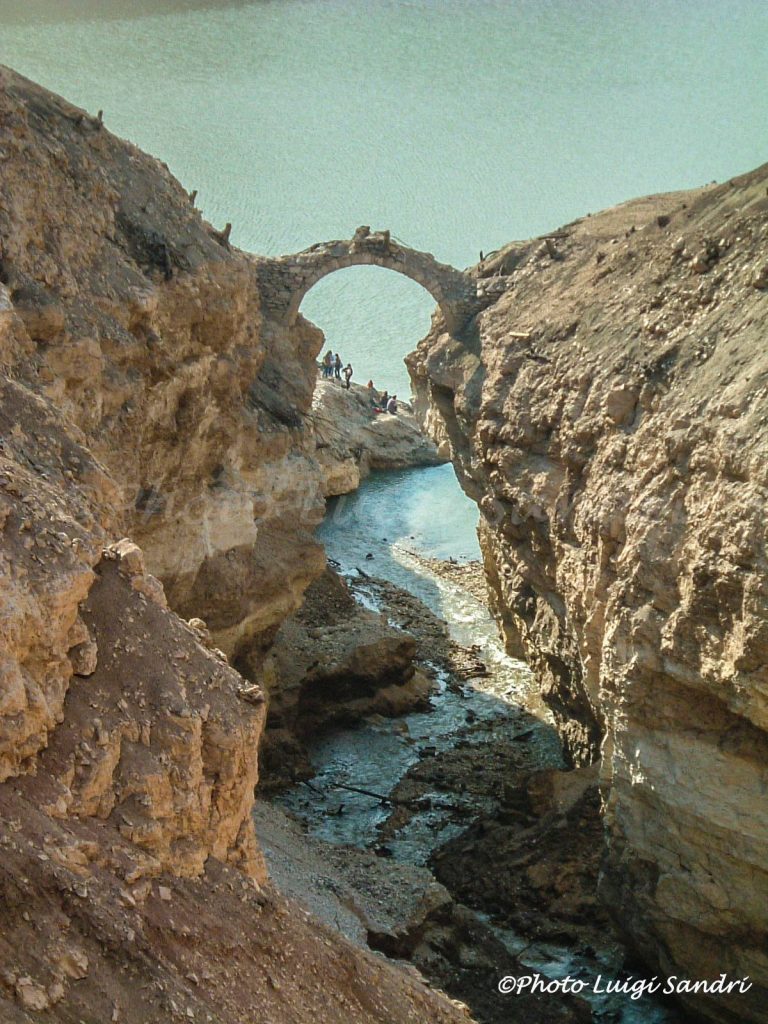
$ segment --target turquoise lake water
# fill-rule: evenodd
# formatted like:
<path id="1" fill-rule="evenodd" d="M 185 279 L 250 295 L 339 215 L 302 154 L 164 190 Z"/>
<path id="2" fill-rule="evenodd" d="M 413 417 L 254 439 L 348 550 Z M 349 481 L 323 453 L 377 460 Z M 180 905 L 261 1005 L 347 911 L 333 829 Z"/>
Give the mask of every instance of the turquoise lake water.
<path id="1" fill-rule="evenodd" d="M 196 2 L 192 0 L 0 0 L 0 60 L 93 111 L 104 108 L 107 126 L 164 159 L 190 190 L 197 187 L 204 212 L 215 223 L 233 222 L 233 240 L 244 248 L 269 254 L 295 251 L 319 240 L 350 236 L 356 226 L 388 227 L 400 239 L 461 267 L 514 238 L 527 238 L 591 211 L 643 193 L 693 186 L 745 171 L 768 159 L 768 2 L 755 0 L 264 0 L 260 2 Z M 414 282 L 378 268 L 352 268 L 324 279 L 306 298 L 303 310 L 325 330 L 334 349 L 355 361 L 359 376 L 403 392 L 408 385 L 401 359 L 426 329 L 433 301 Z"/>
<path id="2" fill-rule="evenodd" d="M 768 159 L 768 4 L 763 0 L 274 0 L 255 2 L 197 2 L 190 0 L 0 0 L 0 60 L 93 111 L 104 109 L 107 126 L 165 160 L 217 226 L 231 220 L 235 244 L 267 255 L 295 251 L 319 240 L 348 237 L 359 224 L 390 228 L 399 239 L 461 267 L 514 238 L 527 238 L 591 211 L 643 193 L 694 186 L 745 171 Z M 402 357 L 426 330 L 433 301 L 416 283 L 380 268 L 352 268 L 324 278 L 306 297 L 302 310 L 326 331 L 330 345 L 355 364 L 357 376 L 402 394 L 409 389 Z M 405 498 L 418 525 L 436 504 L 470 535 L 476 517 L 447 470 L 425 486 L 422 506 L 410 500 L 421 484 L 409 481 Z"/>
<path id="3" fill-rule="evenodd" d="M 360 223 L 390 229 L 398 239 L 459 267 L 474 263 L 480 254 L 637 195 L 695 186 L 744 172 L 768 159 L 768 2 L 761 0 L 263 0 L 252 2 L 176 0 L 0 0 L 0 60 L 94 112 L 103 108 L 107 126 L 166 161 L 217 227 L 231 220 L 236 245 L 272 256 L 351 234 Z M 376 478 L 356 495 L 335 505 L 320 532 L 331 553 L 350 567 L 361 563 L 410 587 L 463 628 L 477 629 L 477 621 L 407 559 L 407 547 L 438 556 L 474 557 L 476 509 L 460 491 L 449 466 Z M 409 388 L 402 358 L 426 331 L 432 306 L 430 297 L 410 280 L 376 268 L 353 268 L 327 277 L 308 294 L 301 310 L 325 330 L 330 345 L 354 363 L 358 378 L 404 394 Z M 668 1019 L 661 1010 L 633 1004 L 621 1012 L 624 1023 Z"/>

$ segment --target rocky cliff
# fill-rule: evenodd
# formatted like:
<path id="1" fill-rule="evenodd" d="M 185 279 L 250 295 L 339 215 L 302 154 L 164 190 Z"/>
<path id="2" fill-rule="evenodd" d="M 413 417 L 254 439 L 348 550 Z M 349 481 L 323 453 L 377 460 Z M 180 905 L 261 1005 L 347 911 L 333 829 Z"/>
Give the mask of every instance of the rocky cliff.
<path id="1" fill-rule="evenodd" d="M 764 1021 L 768 998 L 768 801 L 768 566 L 766 559 L 768 416 L 768 166 L 738 179 L 689 193 L 650 197 L 574 222 L 546 238 L 512 244 L 475 269 L 477 276 L 506 276 L 506 292 L 458 342 L 438 322 L 409 360 L 421 412 L 437 440 L 448 447 L 462 482 L 481 510 L 480 534 L 495 612 L 511 651 L 523 654 L 534 668 L 575 765 L 601 759 L 605 845 L 602 896 L 653 970 L 693 979 L 750 976 L 754 987 L 746 995 L 682 997 L 710 1020 Z"/>
<path id="2" fill-rule="evenodd" d="M 109 134 L 101 122 L 7 70 L 0 70 L 0 842 L 0 1017 L 10 1022 L 96 1020 L 143 1024 L 148 1020 L 297 1022 L 467 1020 L 465 1012 L 406 972 L 351 946 L 284 899 L 269 886 L 252 821 L 258 746 L 264 720 L 263 656 L 275 631 L 325 564 L 311 531 L 322 513 L 322 475 L 308 418 L 322 333 L 300 319 L 284 330 L 262 324 L 258 285 L 269 268 L 229 246 L 227 228 L 219 232 L 203 221 L 192 200 L 162 165 Z M 227 656 L 250 668 L 249 680 L 230 667 Z"/>
<path id="3" fill-rule="evenodd" d="M 444 463 L 448 460 L 439 454 L 436 445 L 423 433 L 409 404 L 398 400 L 398 413 L 374 412 L 374 405 L 382 398 L 379 392 L 354 384 L 348 390 L 335 381 L 318 379 L 309 417 L 315 441 L 315 457 L 323 474 L 322 487 L 324 496 L 334 496 L 354 491 L 372 470 L 393 470 Z"/>
<path id="4" fill-rule="evenodd" d="M 6 71 L 2 96 L 3 172 L 0 182 L 3 305 L 20 323 L 14 348 L 3 360 L 17 379 L 30 382 L 75 428 L 118 487 L 121 525 L 144 548 L 150 569 L 162 578 L 174 609 L 207 616 L 221 646 L 231 654 L 245 638 L 275 625 L 297 602 L 303 588 L 322 567 L 319 548 L 310 535 L 322 512 L 316 464 L 307 454 L 305 414 L 309 409 L 315 382 L 314 359 L 323 335 L 301 319 L 290 332 L 262 332 L 257 282 L 259 261 L 230 249 L 226 234 L 206 225 L 189 196 L 158 162 L 111 135 L 99 122 Z"/>

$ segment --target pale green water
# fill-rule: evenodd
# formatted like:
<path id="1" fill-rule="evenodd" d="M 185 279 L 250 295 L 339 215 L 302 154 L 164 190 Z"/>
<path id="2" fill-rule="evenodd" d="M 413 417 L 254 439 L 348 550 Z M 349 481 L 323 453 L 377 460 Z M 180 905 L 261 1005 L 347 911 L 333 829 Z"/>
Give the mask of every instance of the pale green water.
<path id="1" fill-rule="evenodd" d="M 231 220 L 236 244 L 270 254 L 296 250 L 319 240 L 348 236 L 359 223 L 389 228 L 401 239 L 460 267 L 515 237 L 528 237 L 585 213 L 638 194 L 696 185 L 749 169 L 767 159 L 768 89 L 768 4 L 763 0 L 330 0 L 241 3 L 173 0 L 0 0 L 0 59 L 93 111 L 104 108 L 108 126 L 164 159 L 189 188 L 197 188 L 207 216 L 218 225 Z M 363 377 L 402 392 L 408 385 L 401 358 L 423 332 L 433 303 L 417 285 L 385 270 L 357 268 L 326 277 L 307 297 L 303 308 Z"/>
<path id="2" fill-rule="evenodd" d="M 397 237 L 460 267 L 514 238 L 528 237 L 594 210 L 643 193 L 688 187 L 735 175 L 768 159 L 768 2 L 761 0 L 299 0 L 249 2 L 158 0 L 0 0 L 0 60 L 93 111 L 104 108 L 108 127 L 167 161 L 216 225 L 232 221 L 235 244 L 270 255 L 293 251 L 320 240 L 349 236 L 360 223 L 390 228 Z M 401 392 L 408 386 L 401 358 L 425 331 L 433 302 L 415 284 L 383 270 L 357 268 L 328 277 L 309 294 L 302 310 L 325 330 L 332 346 L 354 362 L 358 377 Z M 386 545 L 405 539 L 432 553 L 474 554 L 474 507 L 462 498 L 448 468 L 417 476 L 403 474 L 363 492 L 322 531 L 332 550 L 361 557 L 371 547 L 376 570 L 392 576 L 405 571 Z M 637 1007 L 638 1019 L 651 1020 L 654 1010 Z"/>

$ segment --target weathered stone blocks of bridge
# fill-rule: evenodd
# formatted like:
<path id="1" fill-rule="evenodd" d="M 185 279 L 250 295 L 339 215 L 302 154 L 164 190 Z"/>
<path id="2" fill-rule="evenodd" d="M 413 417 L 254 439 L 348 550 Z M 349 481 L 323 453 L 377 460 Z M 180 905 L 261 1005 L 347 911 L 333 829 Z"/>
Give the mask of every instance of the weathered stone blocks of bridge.
<path id="1" fill-rule="evenodd" d="M 468 273 L 437 261 L 432 254 L 413 249 L 393 241 L 388 231 L 372 232 L 366 227 L 358 228 L 351 240 L 337 240 L 316 244 L 303 251 L 265 262 L 261 267 L 260 276 L 262 311 L 266 318 L 289 325 L 294 321 L 306 293 L 321 279 L 334 271 L 353 266 L 372 265 L 383 267 L 404 275 L 422 285 L 434 298 L 444 317 L 451 333 L 459 335 L 478 312 L 493 301 L 499 288 L 489 288 L 489 281 L 482 281 L 482 291 L 478 291 L 478 280 Z"/>

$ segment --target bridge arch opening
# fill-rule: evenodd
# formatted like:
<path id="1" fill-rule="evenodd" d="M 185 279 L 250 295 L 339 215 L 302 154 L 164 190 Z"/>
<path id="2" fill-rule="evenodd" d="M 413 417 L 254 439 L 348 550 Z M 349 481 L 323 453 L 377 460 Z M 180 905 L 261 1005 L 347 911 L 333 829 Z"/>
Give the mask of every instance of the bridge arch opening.
<path id="1" fill-rule="evenodd" d="M 411 248 L 392 238 L 389 231 L 372 232 L 366 225 L 357 229 L 351 239 L 318 243 L 298 253 L 284 256 L 264 264 L 262 272 L 262 304 L 266 316 L 284 324 L 292 324 L 306 294 L 321 280 L 337 271 L 362 266 L 377 266 L 411 279 L 425 289 L 440 308 L 449 331 L 458 336 L 483 305 L 487 304 L 479 292 L 477 280 L 468 273 L 438 261 L 432 254 Z"/>
<path id="2" fill-rule="evenodd" d="M 372 266 L 391 271 L 420 285 L 440 308 L 448 321 L 452 314 L 445 288 L 440 280 L 430 275 L 422 267 L 406 264 L 405 261 L 367 253 L 346 253 L 328 262 L 313 268 L 293 294 L 288 309 L 288 318 L 292 322 L 295 318 L 306 295 L 325 278 L 339 271 L 354 268 Z"/>
<path id="3" fill-rule="evenodd" d="M 300 312 L 320 328 L 326 337 L 322 354 L 328 349 L 339 352 L 344 363 L 351 362 L 354 369 L 354 382 L 364 384 L 371 378 L 378 387 L 407 398 L 412 387 L 404 359 L 429 329 L 435 301 L 430 292 L 412 279 L 366 266 L 353 266 L 325 275 L 303 294 Z"/>

